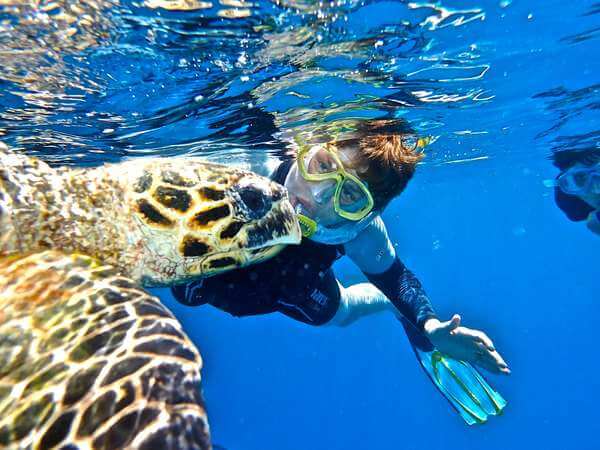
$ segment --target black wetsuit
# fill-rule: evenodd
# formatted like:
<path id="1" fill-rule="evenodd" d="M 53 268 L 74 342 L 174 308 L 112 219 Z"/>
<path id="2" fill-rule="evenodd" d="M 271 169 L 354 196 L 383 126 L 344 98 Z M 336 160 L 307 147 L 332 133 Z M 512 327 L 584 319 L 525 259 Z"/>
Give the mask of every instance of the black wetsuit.
<path id="1" fill-rule="evenodd" d="M 333 263 L 344 254 L 344 247 L 320 244 L 304 238 L 300 245 L 288 246 L 276 256 L 264 262 L 173 288 L 173 294 L 179 302 L 191 306 L 210 304 L 235 316 L 242 316 L 281 312 L 297 320 L 314 325 L 324 324 L 333 318 L 340 306 L 340 290 L 332 269 Z M 391 267 L 381 274 L 367 276 L 396 306 L 405 317 L 420 328 L 427 319 L 436 316 L 418 279 L 396 258 Z M 275 182 L 283 183 L 292 163 L 288 161 L 281 164 L 271 177 Z"/>

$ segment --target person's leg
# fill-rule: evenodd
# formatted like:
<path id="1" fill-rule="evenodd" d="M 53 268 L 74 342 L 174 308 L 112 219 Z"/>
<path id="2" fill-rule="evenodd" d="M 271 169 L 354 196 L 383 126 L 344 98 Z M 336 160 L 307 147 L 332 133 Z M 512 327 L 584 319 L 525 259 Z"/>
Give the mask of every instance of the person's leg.
<path id="1" fill-rule="evenodd" d="M 371 283 L 361 283 L 345 288 L 339 283 L 330 269 L 313 285 L 294 295 L 289 295 L 277 301 L 277 310 L 294 319 L 313 325 L 329 325 L 345 327 L 366 316 L 384 311 L 390 311 L 397 313 L 396 309 L 383 293 Z"/>
<path id="2" fill-rule="evenodd" d="M 359 283 L 346 288 L 339 284 L 340 292 L 340 305 L 336 314 L 328 324 L 339 326 L 348 326 L 361 318 L 369 315 L 386 311 L 397 312 L 397 310 L 384 294 L 371 283 Z"/>

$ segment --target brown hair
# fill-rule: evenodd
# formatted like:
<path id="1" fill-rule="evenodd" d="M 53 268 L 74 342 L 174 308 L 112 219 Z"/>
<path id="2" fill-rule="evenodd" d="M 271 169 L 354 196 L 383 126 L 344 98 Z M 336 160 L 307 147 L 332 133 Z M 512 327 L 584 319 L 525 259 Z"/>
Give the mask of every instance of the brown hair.
<path id="1" fill-rule="evenodd" d="M 373 196 L 376 209 L 381 210 L 395 197 L 403 191 L 414 174 L 418 162 L 425 156 L 415 148 L 408 148 L 405 141 L 408 136 L 414 136 L 414 132 L 407 126 L 406 122 L 387 120 L 373 120 L 364 122 L 356 127 L 355 137 L 336 141 L 337 146 L 357 146 L 359 150 L 358 157 L 352 166 L 357 167 L 359 177 L 366 182 Z M 361 171 L 362 167 L 366 168 Z"/>

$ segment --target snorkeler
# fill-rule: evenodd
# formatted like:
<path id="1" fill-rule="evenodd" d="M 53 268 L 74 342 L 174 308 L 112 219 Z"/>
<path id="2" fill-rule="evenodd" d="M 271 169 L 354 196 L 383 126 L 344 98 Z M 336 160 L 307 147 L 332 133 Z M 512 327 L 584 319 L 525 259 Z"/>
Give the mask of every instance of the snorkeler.
<path id="1" fill-rule="evenodd" d="M 174 298 L 186 305 L 210 304 L 235 316 L 242 316 L 279 312 L 299 321 L 313 325 L 329 324 L 346 326 L 370 314 L 391 310 L 399 315 L 419 360 L 433 382 L 469 424 L 485 422 L 488 415 L 500 413 L 506 403 L 469 363 L 475 364 L 495 373 L 509 374 L 510 370 L 487 335 L 481 331 L 461 326 L 461 316 L 455 314 L 449 321 L 439 321 L 419 280 L 399 259 L 380 215 L 389 202 L 403 191 L 412 177 L 428 140 L 416 136 L 403 124 L 381 119 L 356 125 L 353 135 L 310 146 L 297 141 L 296 158 L 280 164 L 271 177 L 286 187 L 292 204 L 296 209 L 304 237 L 300 245 L 287 247 L 275 257 L 260 264 L 173 288 Z M 333 263 L 343 255 L 350 257 L 370 282 L 344 287 L 338 282 L 332 268 Z"/>
<path id="2" fill-rule="evenodd" d="M 555 202 L 571 221 L 586 221 L 587 227 L 596 234 L 600 235 L 600 151 L 594 150 L 576 153 L 570 152 L 559 152 L 554 155 L 554 163 L 561 171 L 554 183 Z"/>

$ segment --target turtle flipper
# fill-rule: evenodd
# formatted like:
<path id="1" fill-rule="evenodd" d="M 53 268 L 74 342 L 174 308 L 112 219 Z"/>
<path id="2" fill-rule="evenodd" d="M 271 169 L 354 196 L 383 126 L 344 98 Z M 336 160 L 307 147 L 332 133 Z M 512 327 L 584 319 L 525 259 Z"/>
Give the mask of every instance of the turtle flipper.
<path id="1" fill-rule="evenodd" d="M 201 357 L 192 343 L 183 332 L 178 322 L 156 297 L 151 296 L 110 267 L 97 264 L 93 259 L 78 255 L 66 255 L 53 250 L 40 253 L 0 258 L 0 448 L 70 448 L 119 449 L 126 448 L 149 449 L 210 449 L 209 432 L 200 386 Z"/>

